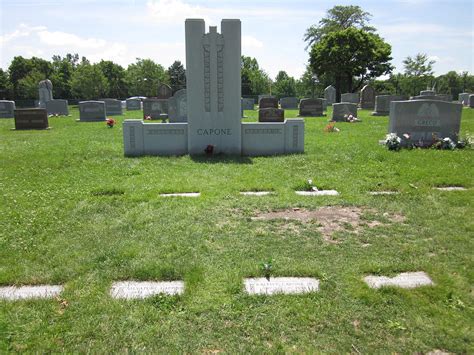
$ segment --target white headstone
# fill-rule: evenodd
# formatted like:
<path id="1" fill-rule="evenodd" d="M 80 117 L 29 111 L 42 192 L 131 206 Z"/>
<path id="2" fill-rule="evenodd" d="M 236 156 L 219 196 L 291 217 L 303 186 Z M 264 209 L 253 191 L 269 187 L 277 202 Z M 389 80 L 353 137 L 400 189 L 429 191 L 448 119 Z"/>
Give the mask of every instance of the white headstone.
<path id="1" fill-rule="evenodd" d="M 245 291 L 251 295 L 262 295 L 285 294 L 299 294 L 315 292 L 319 291 L 319 280 L 314 278 L 283 277 L 272 278 L 268 279 L 264 278 L 250 278 L 244 280 Z"/>
<path id="2" fill-rule="evenodd" d="M 172 295 L 181 295 L 184 291 L 184 281 L 164 281 L 160 282 L 142 281 L 144 282 L 136 281 L 124 281 L 122 282 L 114 282 L 110 291 L 111 297 L 118 299 L 142 299 L 161 294 Z"/>
<path id="3" fill-rule="evenodd" d="M 36 299 L 39 298 L 52 298 L 58 296 L 63 290 L 63 286 L 59 285 L 40 285 L 36 286 L 22 286 L 18 287 L 14 286 L 0 287 L 0 299 L 9 300 Z"/>
<path id="4" fill-rule="evenodd" d="M 367 276 L 363 279 L 369 286 L 369 287 L 378 289 L 382 287 L 391 286 L 405 288 L 415 288 L 421 286 L 433 285 L 432 281 L 426 273 L 422 272 L 408 272 L 406 273 L 402 273 L 392 278 L 384 276 Z"/>

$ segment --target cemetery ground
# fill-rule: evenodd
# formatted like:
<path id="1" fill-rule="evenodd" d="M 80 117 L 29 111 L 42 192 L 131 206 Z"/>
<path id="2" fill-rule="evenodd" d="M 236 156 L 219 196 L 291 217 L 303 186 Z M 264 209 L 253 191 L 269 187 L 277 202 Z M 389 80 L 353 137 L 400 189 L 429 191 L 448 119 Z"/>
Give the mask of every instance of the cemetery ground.
<path id="1" fill-rule="evenodd" d="M 460 353 L 473 353 L 473 194 L 474 161 L 472 149 L 441 151 L 433 149 L 390 151 L 377 143 L 386 133 L 389 117 L 372 117 L 369 110 L 359 110 L 360 124 L 337 123 L 340 133 L 323 133 L 329 117 L 305 118 L 305 154 L 270 157 L 123 157 L 122 121 L 126 118 L 140 118 L 141 111 L 130 111 L 116 117 L 118 124 L 110 130 L 104 122 L 79 124 L 77 107 L 70 107 L 71 117 L 50 117 L 50 131 L 12 131 L 13 119 L 0 119 L 0 285 L 65 285 L 59 298 L 15 301 L 0 300 L 0 351 L 46 351 L 89 352 L 145 351 L 218 353 L 223 352 L 395 352 L 408 353 L 438 350 Z M 320 280 L 320 291 L 299 295 L 247 296 L 243 289 L 244 277 L 264 277 L 262 263 L 271 264 L 270 276 L 312 277 Z M 142 300 L 115 300 L 109 295 L 112 282 L 128 280 L 185 280 L 185 293 L 176 297 L 160 295 Z M 362 281 L 366 275 L 392 275 L 424 270 L 435 284 L 412 289 L 393 288 L 371 289 Z M 296 195 L 309 178 L 320 189 L 336 189 L 341 195 L 313 197 Z M 474 109 L 463 109 L 461 134 L 474 133 Z M 160 197 L 160 193 L 201 192 L 201 197 Z M 242 196 L 240 191 L 273 191 L 268 196 Z M 464 186 L 467 191 L 438 191 L 438 186 Z M 370 195 L 369 191 L 399 191 L 393 195 Z M 245 111 L 249 121 L 256 121 L 257 111 Z M 285 117 L 296 117 L 297 110 L 286 110 Z M 318 218 L 322 214 L 337 217 L 330 221 Z"/>

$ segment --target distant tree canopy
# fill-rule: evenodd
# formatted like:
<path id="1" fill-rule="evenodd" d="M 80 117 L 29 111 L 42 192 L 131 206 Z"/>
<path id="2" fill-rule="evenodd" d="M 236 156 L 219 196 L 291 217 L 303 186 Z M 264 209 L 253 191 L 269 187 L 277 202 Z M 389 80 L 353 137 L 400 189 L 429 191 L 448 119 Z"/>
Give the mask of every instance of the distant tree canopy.
<path id="1" fill-rule="evenodd" d="M 185 69 L 183 65 L 180 61 L 175 61 L 167 70 L 167 74 L 168 76 L 170 81 L 170 85 L 172 89 L 173 93 L 181 89 L 185 89 L 186 87 L 186 73 Z"/>
<path id="2" fill-rule="evenodd" d="M 271 89 L 271 80 L 267 73 L 259 67 L 259 65 L 256 59 L 251 57 L 241 56 L 241 78 L 242 96 L 253 96 L 261 94 L 268 94 Z"/>

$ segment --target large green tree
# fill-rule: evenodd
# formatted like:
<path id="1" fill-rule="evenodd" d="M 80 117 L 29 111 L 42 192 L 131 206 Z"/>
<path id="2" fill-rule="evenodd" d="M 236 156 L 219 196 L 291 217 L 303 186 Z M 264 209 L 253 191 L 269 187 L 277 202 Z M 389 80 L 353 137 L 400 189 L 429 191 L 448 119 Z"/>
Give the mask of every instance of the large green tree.
<path id="1" fill-rule="evenodd" d="M 267 73 L 259 67 L 259 65 L 256 59 L 251 57 L 243 56 L 241 58 L 241 78 L 242 96 L 255 96 L 261 94 L 265 94 L 269 93 L 271 86 L 271 80 Z"/>
<path id="2" fill-rule="evenodd" d="M 0 99 L 6 99 L 11 97 L 11 87 L 9 79 L 8 74 L 7 72 L 0 68 Z"/>
<path id="3" fill-rule="evenodd" d="M 107 61 L 101 60 L 98 65 L 106 79 L 108 84 L 108 89 L 106 95 L 109 98 L 124 98 L 128 96 L 128 90 L 126 80 L 126 72 L 124 68 L 118 64 L 111 61 Z"/>
<path id="4" fill-rule="evenodd" d="M 404 66 L 404 71 L 405 77 L 404 84 L 409 86 L 408 92 L 412 95 L 418 95 L 420 91 L 432 87 L 435 83 L 433 73 L 433 64 L 435 64 L 435 60 L 430 60 L 427 54 L 422 53 L 418 53 L 413 57 L 408 56 L 403 62 Z"/>
<path id="5" fill-rule="evenodd" d="M 91 99 L 97 99 L 105 97 L 108 91 L 108 85 L 107 80 L 98 64 L 92 65 L 85 61 L 78 65 L 71 78 L 71 82 L 70 82 L 73 95 L 77 98 L 86 100 Z"/>
<path id="6" fill-rule="evenodd" d="M 277 75 L 274 82 L 272 86 L 272 94 L 279 98 L 284 97 L 292 97 L 296 96 L 296 82 L 294 78 L 289 76 L 285 71 L 280 71 Z"/>
<path id="7" fill-rule="evenodd" d="M 317 43 L 312 48 L 310 55 L 310 64 L 311 68 L 315 74 L 320 75 L 329 74 L 334 76 L 336 92 L 339 101 L 342 89 L 348 92 L 353 92 L 362 86 L 364 82 L 373 78 L 390 73 L 394 67 L 389 63 L 391 59 L 391 46 L 385 42 L 376 34 L 364 31 L 364 30 L 352 27 L 347 29 L 330 33 L 326 35 Z"/>
<path id="8" fill-rule="evenodd" d="M 126 78 L 129 88 L 129 95 L 134 96 L 144 96 L 151 97 L 156 96 L 158 92 L 158 88 L 161 83 L 169 83 L 169 77 L 162 65 L 156 63 L 150 59 L 143 59 L 137 58 L 136 63 L 130 64 L 127 69 Z"/>
<path id="9" fill-rule="evenodd" d="M 181 89 L 185 89 L 186 87 L 186 73 L 185 69 L 183 65 L 180 61 L 176 61 L 167 69 L 167 73 L 169 77 L 170 83 L 173 93 Z"/>

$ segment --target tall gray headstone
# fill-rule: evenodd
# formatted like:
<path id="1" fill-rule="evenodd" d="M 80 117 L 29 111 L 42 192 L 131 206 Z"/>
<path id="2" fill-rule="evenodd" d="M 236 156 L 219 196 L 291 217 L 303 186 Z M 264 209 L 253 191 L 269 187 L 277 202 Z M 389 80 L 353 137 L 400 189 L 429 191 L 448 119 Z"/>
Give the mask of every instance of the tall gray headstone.
<path id="1" fill-rule="evenodd" d="M 0 100 L 0 118 L 12 118 L 14 117 L 15 103 L 14 101 L 2 100 Z"/>
<path id="2" fill-rule="evenodd" d="M 306 116 L 323 116 L 323 99 L 315 98 L 316 99 L 309 98 L 305 98 L 307 99 L 301 99 L 299 106 L 299 116 L 303 117 Z"/>
<path id="3" fill-rule="evenodd" d="M 91 122 L 104 121 L 106 120 L 106 116 L 105 103 L 102 101 L 83 101 L 79 103 L 80 122 Z"/>
<path id="4" fill-rule="evenodd" d="M 343 102 L 341 103 L 337 103 L 333 104 L 333 112 L 332 121 L 347 121 L 348 116 L 351 115 L 355 118 L 357 117 L 357 105 L 352 103 Z"/>
<path id="5" fill-rule="evenodd" d="M 242 105 L 244 110 L 254 110 L 254 105 L 255 103 L 253 98 L 243 98 L 242 101 Z"/>
<path id="6" fill-rule="evenodd" d="M 105 99 L 101 99 L 100 101 L 103 101 L 105 104 L 106 115 L 110 115 L 113 116 L 118 115 L 122 115 L 123 113 L 122 104 L 120 100 L 113 99 L 109 98 Z"/>
<path id="7" fill-rule="evenodd" d="M 45 80 L 40 81 L 38 85 L 39 93 L 39 107 L 44 108 L 46 107 L 46 102 L 51 100 L 53 99 L 52 88 L 52 84 L 50 80 L 49 79 L 45 79 Z"/>
<path id="8" fill-rule="evenodd" d="M 458 97 L 459 98 L 459 102 L 463 104 L 464 106 L 468 106 L 469 104 L 469 99 L 470 93 L 460 93 Z"/>
<path id="9" fill-rule="evenodd" d="M 186 89 L 181 89 L 176 92 L 173 97 L 168 100 L 168 114 L 170 123 L 175 122 L 188 122 L 187 105 L 187 94 Z"/>
<path id="10" fill-rule="evenodd" d="M 472 95 L 469 95 L 469 106 L 470 108 L 474 108 L 474 94 L 470 94 Z"/>
<path id="11" fill-rule="evenodd" d="M 280 105 L 282 109 L 297 109 L 298 107 L 298 98 L 296 97 L 282 97 L 284 98 L 280 98 Z"/>
<path id="12" fill-rule="evenodd" d="M 375 91 L 370 85 L 366 85 L 362 88 L 360 98 L 360 107 L 363 109 L 374 109 L 375 105 Z"/>
<path id="13" fill-rule="evenodd" d="M 462 104 L 441 101 L 425 100 L 411 100 L 409 101 L 392 101 L 390 111 L 389 133 L 395 133 L 399 136 L 405 134 L 409 134 L 412 142 L 419 144 L 423 146 L 432 144 L 434 135 L 441 139 L 448 137 L 457 142 L 459 134 L 462 110 Z M 402 145 L 405 141 L 406 140 L 402 140 Z"/>
<path id="14" fill-rule="evenodd" d="M 160 119 L 165 120 L 168 116 L 168 99 L 153 99 L 149 98 L 143 100 L 143 117 L 153 119 Z"/>
<path id="15" fill-rule="evenodd" d="M 160 84 L 160 86 L 158 88 L 158 93 L 157 98 L 160 99 L 169 99 L 172 95 L 172 90 L 170 86 L 165 84 Z"/>
<path id="16" fill-rule="evenodd" d="M 336 89 L 331 85 L 327 87 L 326 87 L 324 91 L 324 97 L 327 101 L 327 105 L 331 105 L 336 102 Z"/>
<path id="17" fill-rule="evenodd" d="M 129 110 L 141 110 L 141 100 L 137 98 L 128 98 L 130 99 L 126 99 L 126 109 Z"/>
<path id="18" fill-rule="evenodd" d="M 217 27 L 211 26 L 208 33 L 205 32 L 205 22 L 201 19 L 187 19 L 185 23 L 186 45 L 186 59 L 188 122 L 188 149 L 190 154 L 204 154 L 206 148 L 212 144 L 214 153 L 241 154 L 241 114 L 240 109 L 241 87 L 241 20 L 221 20 L 221 33 L 217 33 Z"/>
<path id="19" fill-rule="evenodd" d="M 390 102 L 395 101 L 405 100 L 405 97 L 400 95 L 378 95 L 376 96 L 375 107 L 375 111 L 371 114 L 374 116 L 380 116 L 389 115 L 390 106 Z"/>
<path id="20" fill-rule="evenodd" d="M 68 101 L 63 99 L 55 99 L 47 101 L 46 102 L 45 104 L 48 115 L 61 115 L 68 116 L 69 114 L 68 105 Z"/>
<path id="21" fill-rule="evenodd" d="M 359 94 L 357 93 L 343 93 L 345 94 L 341 94 L 341 103 L 343 102 L 348 103 L 352 103 L 358 105 L 359 103 Z"/>

